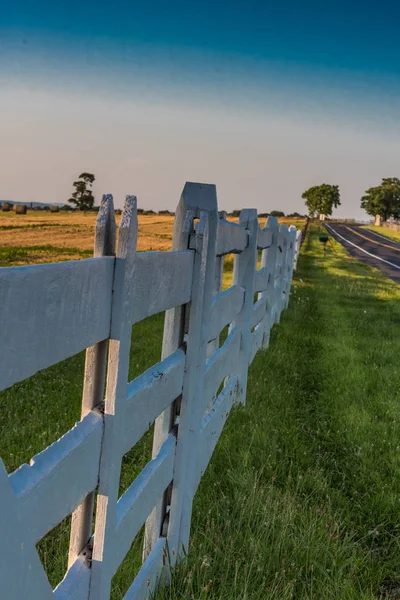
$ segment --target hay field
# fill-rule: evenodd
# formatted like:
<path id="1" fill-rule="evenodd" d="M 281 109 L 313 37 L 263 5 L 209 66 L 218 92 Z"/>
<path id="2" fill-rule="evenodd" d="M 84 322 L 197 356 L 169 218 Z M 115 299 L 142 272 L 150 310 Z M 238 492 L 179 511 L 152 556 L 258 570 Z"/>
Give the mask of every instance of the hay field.
<path id="1" fill-rule="evenodd" d="M 0 266 L 21 265 L 79 259 L 92 256 L 96 218 L 96 213 L 69 212 L 49 213 L 42 211 L 28 211 L 27 215 L 17 215 L 13 212 L 0 212 Z M 138 251 L 166 251 L 171 249 L 174 217 L 166 215 L 139 215 Z M 282 219 L 282 222 L 290 222 L 301 228 L 304 222 Z M 121 217 L 117 215 L 117 225 Z M 262 224 L 266 223 L 263 218 Z"/>

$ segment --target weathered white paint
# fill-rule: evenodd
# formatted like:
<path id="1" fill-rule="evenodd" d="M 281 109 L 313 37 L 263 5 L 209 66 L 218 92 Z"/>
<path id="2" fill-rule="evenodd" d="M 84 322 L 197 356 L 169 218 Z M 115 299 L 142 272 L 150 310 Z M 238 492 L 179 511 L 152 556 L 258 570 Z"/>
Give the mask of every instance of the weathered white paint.
<path id="1" fill-rule="evenodd" d="M 251 320 L 254 292 L 254 275 L 257 263 L 257 236 L 259 228 L 257 213 L 256 209 L 245 209 L 241 211 L 239 222 L 248 232 L 248 244 L 245 250 L 240 254 L 236 256 L 234 260 L 233 283 L 246 289 L 245 301 L 241 311 L 232 324 L 231 328 L 238 327 L 242 335 L 238 368 L 239 386 L 238 401 L 245 405 L 247 384 L 248 358 L 250 350 Z"/>
<path id="2" fill-rule="evenodd" d="M 269 274 L 269 270 L 267 266 L 265 266 L 261 268 L 257 270 L 256 269 L 254 280 L 254 292 L 262 292 L 266 290 L 267 289 Z"/>
<path id="3" fill-rule="evenodd" d="M 56 442 L 31 459 L 30 465 L 24 464 L 10 476 L 10 482 L 19 503 L 19 512 L 21 520 L 25 527 L 29 528 L 31 538 L 36 543 L 50 530 L 60 522 L 80 504 L 87 494 L 95 489 L 98 481 L 98 469 L 103 429 L 102 415 L 92 411 L 72 429 Z"/>
<path id="4" fill-rule="evenodd" d="M 209 359 L 206 366 L 203 398 L 201 404 L 203 408 L 203 413 L 208 404 L 215 396 L 218 388 L 222 381 L 229 375 L 235 373 L 238 368 L 240 359 L 239 355 L 241 340 L 241 333 L 239 328 L 235 326 L 230 332 L 223 346 L 214 352 Z"/>
<path id="5" fill-rule="evenodd" d="M 261 323 L 251 335 L 250 351 L 248 363 L 250 365 L 258 351 L 262 346 L 264 331 Z"/>
<path id="6" fill-rule="evenodd" d="M 147 600 L 149 597 L 156 584 L 163 575 L 162 571 L 168 566 L 168 562 L 166 546 L 166 538 L 162 537 L 159 537 L 135 579 L 125 595 L 123 600 Z"/>
<path id="7" fill-rule="evenodd" d="M 252 308 L 252 312 L 250 322 L 250 328 L 252 329 L 262 321 L 265 315 L 266 311 L 267 301 L 266 297 L 260 297 L 257 301 Z"/>
<path id="8" fill-rule="evenodd" d="M 268 217 L 265 228 L 269 229 L 272 233 L 272 238 L 270 247 L 262 251 L 261 270 L 267 269 L 268 275 L 266 289 L 259 294 L 258 298 L 266 297 L 267 305 L 266 310 L 262 325 L 263 333 L 262 347 L 267 349 L 269 342 L 270 334 L 273 322 L 274 297 L 274 293 L 276 273 L 276 267 L 278 247 L 278 233 L 279 229 L 278 220 L 274 217 Z"/>
<path id="9" fill-rule="evenodd" d="M 243 305 L 245 294 L 245 289 L 237 285 L 236 284 L 214 297 L 212 303 L 208 335 L 211 341 L 217 337 L 224 327 L 231 323 L 240 311 Z"/>
<path id="10" fill-rule="evenodd" d="M 80 555 L 69 567 L 69 569 L 61 583 L 54 589 L 54 596 L 55 600 L 87 600 L 89 593 L 90 579 L 91 571 L 88 563 L 84 556 Z"/>
<path id="11" fill-rule="evenodd" d="M 121 497 L 117 504 L 116 541 L 113 553 L 109 556 L 111 572 L 114 574 L 128 551 L 133 541 L 144 522 L 172 479 L 173 475 L 176 441 L 175 436 L 171 433 L 163 444 L 156 458 L 152 459 L 141 472 L 125 493 Z"/>
<path id="12" fill-rule="evenodd" d="M 265 249 L 269 248 L 272 244 L 273 233 L 271 229 L 267 228 L 263 229 L 259 228 L 257 234 L 257 248 L 260 249 Z"/>
<path id="13" fill-rule="evenodd" d="M 81 414 L 82 419 L 87 415 L 89 411 L 103 401 L 107 360 L 108 340 L 104 340 L 87 349 L 86 353 L 84 383 Z M 68 567 L 72 567 L 81 552 L 91 537 L 94 505 L 94 492 L 87 496 L 82 504 L 72 514 L 71 522 L 70 543 L 68 561 Z M 94 253 L 95 257 L 115 255 L 116 232 L 115 214 L 112 195 L 104 195 L 100 207 L 96 222 Z"/>
<path id="14" fill-rule="evenodd" d="M 1 308 L 0 323 L 1 336 L 0 357 L 0 389 L 4 389 L 19 381 L 29 377 L 38 371 L 57 363 L 108 337 L 110 329 L 111 296 L 114 262 L 113 257 L 104 257 L 62 263 L 0 269 L 0 304 Z"/>
<path id="15" fill-rule="evenodd" d="M 231 376 L 223 389 L 209 411 L 202 420 L 200 428 L 200 437 L 199 450 L 197 459 L 195 484 L 194 491 L 197 489 L 199 481 L 205 471 L 228 416 L 237 395 L 238 379 L 236 376 Z"/>
<path id="16" fill-rule="evenodd" d="M 129 451 L 132 446 L 137 443 L 154 421 L 182 392 L 185 363 L 185 354 L 182 350 L 178 350 L 167 358 L 150 368 L 140 376 L 127 385 L 127 404 L 125 410 L 125 417 L 121 425 L 120 441 L 122 455 Z"/>
<path id="17" fill-rule="evenodd" d="M 92 560 L 92 573 L 89 600 L 109 600 L 112 575 L 111 563 L 117 543 L 116 528 L 116 517 L 122 454 L 121 455 L 119 436 L 125 415 L 126 395 L 130 352 L 131 332 L 131 306 L 133 273 L 136 256 L 137 226 L 137 197 L 131 196 L 126 199 L 124 211 L 120 222 L 117 255 L 115 269 L 111 322 L 111 332 L 104 417 L 104 432 L 100 468 L 96 515 L 96 522 Z"/>
<path id="18" fill-rule="evenodd" d="M 187 182 L 184 187 L 175 215 L 172 251 L 187 250 L 189 245 L 194 226 L 194 219 L 200 218 L 200 210 L 213 212 L 217 210 L 215 185 Z M 186 305 L 173 308 L 166 312 L 165 317 L 162 355 L 163 359 L 177 350 L 184 343 L 184 336 L 187 332 L 190 307 Z M 157 542 L 166 516 L 167 492 L 153 510 L 146 524 L 143 556 L 146 557 Z M 153 442 L 153 458 L 157 455 L 162 444 L 165 440 L 174 424 L 175 416 L 175 405 L 170 405 L 156 421 Z M 176 498 L 174 510 L 175 527 L 174 536 L 178 536 L 180 513 L 180 498 Z M 197 295 L 199 292 L 195 287 L 192 280 L 192 287 Z"/>
<path id="19" fill-rule="evenodd" d="M 221 217 L 218 221 L 216 248 L 216 255 L 220 256 L 232 253 L 236 254 L 242 252 L 247 247 L 248 241 L 248 233 L 243 223 L 235 223 L 222 218 Z"/>
<path id="20" fill-rule="evenodd" d="M 196 251 L 193 276 L 193 289 L 197 291 L 192 297 L 188 329 L 187 356 L 178 433 L 177 450 L 168 534 L 168 546 L 172 560 L 182 553 L 182 548 L 188 548 L 192 508 L 195 467 L 197 458 L 199 429 L 202 416 L 203 389 L 205 376 L 208 337 L 208 326 L 210 319 L 212 297 L 215 284 L 216 233 L 218 224 L 216 190 L 209 188 L 209 197 L 206 203 L 207 210 L 200 211 L 200 217 L 191 245 Z"/>
<path id="21" fill-rule="evenodd" d="M 191 295 L 194 252 L 190 250 L 179 252 L 148 252 L 138 253 L 136 258 L 133 275 L 131 305 L 132 309 L 131 322 L 135 323 L 147 317 L 180 305 L 189 303 Z"/>

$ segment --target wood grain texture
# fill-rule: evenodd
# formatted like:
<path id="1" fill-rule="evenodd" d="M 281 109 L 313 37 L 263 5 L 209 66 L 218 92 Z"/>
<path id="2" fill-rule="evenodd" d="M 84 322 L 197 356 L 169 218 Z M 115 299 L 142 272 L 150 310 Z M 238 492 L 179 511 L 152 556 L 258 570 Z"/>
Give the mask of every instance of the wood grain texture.
<path id="1" fill-rule="evenodd" d="M 133 276 L 136 255 L 137 229 L 137 201 L 135 196 L 127 196 L 123 214 L 120 222 L 117 253 L 115 269 L 108 365 L 104 419 L 104 431 L 101 458 L 96 513 L 96 522 L 92 560 L 92 573 L 89 600 L 109 600 L 112 575 L 111 562 L 117 545 L 116 528 L 116 515 L 122 454 L 120 448 L 119 436 L 125 415 L 126 397 L 130 352 L 131 324 L 130 320 Z"/>
<path id="2" fill-rule="evenodd" d="M 132 309 L 130 322 L 135 323 L 147 317 L 184 304 L 188 303 L 191 298 L 194 251 L 189 250 L 179 252 L 146 252 L 137 254 L 133 275 L 131 303 Z"/>
<path id="3" fill-rule="evenodd" d="M 142 436 L 155 420 L 182 392 L 185 363 L 185 355 L 182 350 L 178 350 L 167 358 L 150 368 L 140 376 L 127 385 L 127 404 L 125 410 L 125 418 L 121 425 L 120 441 L 122 454 L 128 452 L 131 447 L 139 441 Z"/>
<path id="4" fill-rule="evenodd" d="M 235 223 L 219 218 L 218 223 L 216 249 L 216 255 L 220 256 L 232 253 L 236 254 L 242 252 L 247 247 L 248 241 L 248 233 L 243 223 Z"/>
<path id="5" fill-rule="evenodd" d="M 108 340 L 104 340 L 88 348 L 86 352 L 85 363 L 84 385 L 82 399 L 81 419 L 85 417 L 91 409 L 103 402 L 107 360 Z M 68 565 L 70 568 L 91 537 L 94 505 L 94 492 L 87 495 L 83 503 L 72 513 Z M 104 195 L 101 204 L 96 221 L 94 252 L 94 257 L 115 255 L 116 231 L 115 215 L 112 195 Z"/>
<path id="6" fill-rule="evenodd" d="M 0 269 L 0 305 L 2 309 L 0 319 L 2 342 L 0 349 L 0 389 L 4 389 L 31 376 L 38 371 L 57 363 L 108 337 L 110 329 L 111 305 L 111 296 L 114 262 L 113 257 L 103 257 L 62 263 Z"/>

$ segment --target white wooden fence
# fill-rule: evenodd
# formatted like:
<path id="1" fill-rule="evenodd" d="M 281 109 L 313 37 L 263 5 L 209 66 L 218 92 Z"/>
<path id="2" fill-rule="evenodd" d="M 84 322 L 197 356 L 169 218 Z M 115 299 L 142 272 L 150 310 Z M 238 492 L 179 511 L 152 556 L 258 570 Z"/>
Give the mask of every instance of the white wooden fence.
<path id="1" fill-rule="evenodd" d="M 218 214 L 215 185 L 187 183 L 176 212 L 172 251 L 136 253 L 137 228 L 136 197 L 127 197 L 115 253 L 116 230 L 112 197 L 105 195 L 97 220 L 94 259 L 36 266 L 0 269 L 1 342 L 0 347 L 0 390 L 87 348 L 81 421 L 60 439 L 9 476 L 0 459 L 0 597 L 9 600 L 109 600 L 112 579 L 142 525 L 146 522 L 143 566 L 125 596 L 125 600 L 148 598 L 158 577 L 172 565 L 188 545 L 193 498 L 234 402 L 245 403 L 248 366 L 259 349 L 267 347 L 272 324 L 279 322 L 281 311 L 288 303 L 291 280 L 300 245 L 300 233 L 270 217 L 264 229 L 259 227 L 256 209 L 243 209 L 238 224 L 227 221 L 224 213 Z M 161 361 L 128 384 L 128 368 L 132 325 L 144 318 L 166 310 Z M 68 570 L 63 580 L 53 592 L 34 546 L 42 537 L 71 513 L 72 517 Z M 122 456 L 137 443 L 154 421 L 153 458 L 122 496 L 118 497 Z M 224 255 L 235 253 L 232 287 L 221 292 Z M 220 348 L 219 333 L 229 324 L 229 334 Z M 95 494 L 97 498 L 94 536 L 92 529 Z M 262 250 L 262 266 L 257 270 L 258 249 Z"/>

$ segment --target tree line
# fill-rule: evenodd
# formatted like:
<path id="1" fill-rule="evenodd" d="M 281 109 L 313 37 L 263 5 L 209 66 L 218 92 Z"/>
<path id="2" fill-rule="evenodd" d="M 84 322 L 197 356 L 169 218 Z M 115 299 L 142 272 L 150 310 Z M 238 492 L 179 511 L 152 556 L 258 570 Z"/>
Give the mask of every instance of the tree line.
<path id="1" fill-rule="evenodd" d="M 375 217 L 379 214 L 384 221 L 392 217 L 396 219 L 400 218 L 400 178 L 383 178 L 379 186 L 368 188 L 361 199 L 361 207 L 370 215 Z M 302 197 L 305 201 L 309 217 L 316 217 L 320 215 L 331 216 L 334 209 L 341 205 L 339 186 L 324 183 L 311 187 L 302 193 Z M 74 191 L 68 201 L 78 209 L 84 211 L 93 209 L 95 200 L 92 187 L 96 177 L 92 174 L 84 171 L 73 184 Z M 263 217 L 272 216 L 279 217 L 302 218 L 306 216 L 296 212 L 285 215 L 284 211 L 274 210 L 267 213 L 263 213 L 258 216 Z M 234 210 L 227 214 L 233 217 L 239 217 L 241 210 Z M 155 211 L 139 209 L 140 214 L 156 214 Z M 162 210 L 158 214 L 173 215 L 169 210 Z"/>

